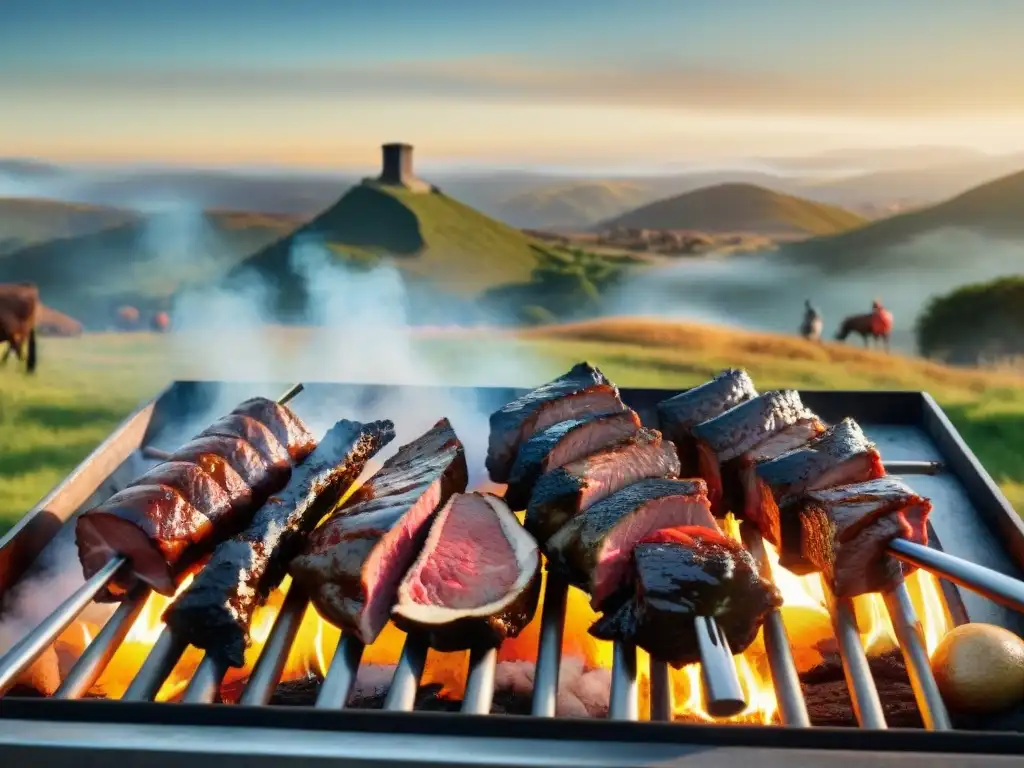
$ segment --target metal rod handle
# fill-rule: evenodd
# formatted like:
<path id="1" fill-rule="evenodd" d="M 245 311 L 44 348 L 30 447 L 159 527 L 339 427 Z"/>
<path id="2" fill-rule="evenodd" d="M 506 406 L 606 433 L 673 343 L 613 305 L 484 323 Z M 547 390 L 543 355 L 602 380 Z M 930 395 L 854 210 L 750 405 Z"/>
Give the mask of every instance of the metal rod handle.
<path id="1" fill-rule="evenodd" d="M 996 571 L 931 548 L 903 539 L 894 539 L 889 544 L 888 551 L 895 557 L 980 594 L 996 602 L 1024 613 L 1024 583 Z"/>
<path id="2" fill-rule="evenodd" d="M 78 659 L 52 697 L 58 699 L 78 699 L 85 695 L 101 676 L 127 635 L 152 591 L 147 587 L 121 603 L 83 653 Z"/>
<path id="3" fill-rule="evenodd" d="M 470 654 L 469 665 L 469 671 L 461 708 L 461 713 L 485 715 L 490 713 L 493 702 L 497 661 L 497 648 L 473 649 Z"/>
<path id="4" fill-rule="evenodd" d="M 705 710 L 713 717 L 730 717 L 739 714 L 746 708 L 747 704 L 740 682 L 731 650 L 724 633 L 712 617 L 698 616 L 694 619 L 698 647 L 701 658 L 701 673 Z"/>
<path id="5" fill-rule="evenodd" d="M 407 635 L 406 641 L 384 703 L 384 709 L 392 711 L 413 711 L 415 704 L 415 699 L 419 684 L 424 668 L 428 649 L 426 643 L 420 638 Z"/>
<path id="6" fill-rule="evenodd" d="M 538 717 L 555 717 L 568 589 L 568 582 L 548 571 L 546 579 L 545 592 L 539 636 L 531 714 Z"/>
<path id="7" fill-rule="evenodd" d="M 609 719 L 634 721 L 638 720 L 637 654 L 635 645 L 631 643 L 615 642 L 613 646 L 613 661 L 609 709 Z"/>
<path id="8" fill-rule="evenodd" d="M 365 646 L 358 638 L 343 633 L 337 647 L 315 703 L 315 708 L 328 709 L 340 709 L 345 707 L 352 692 Z"/>
<path id="9" fill-rule="evenodd" d="M 121 701 L 131 701 L 136 702 L 153 701 L 162 686 L 185 651 L 187 644 L 176 639 L 172 632 L 165 626 L 146 659 L 122 697 Z"/>
<path id="10" fill-rule="evenodd" d="M 911 684 L 925 727 L 931 730 L 952 730 L 950 718 L 931 669 L 930 661 L 925 644 L 922 627 L 916 613 L 906 584 L 901 581 L 895 588 L 883 595 L 904 660 Z"/>
<path id="11" fill-rule="evenodd" d="M 879 729 L 887 729 L 884 713 L 861 640 L 854 609 L 851 600 L 835 597 L 823 576 L 822 581 L 825 596 L 839 648 L 844 674 L 855 714 L 862 728 Z"/>
<path id="12" fill-rule="evenodd" d="M 0 659 L 0 695 L 6 693 L 18 679 L 80 614 L 94 598 L 111 580 L 125 562 L 124 558 L 115 557 L 105 565 L 63 602 L 44 620 L 11 648 Z"/>

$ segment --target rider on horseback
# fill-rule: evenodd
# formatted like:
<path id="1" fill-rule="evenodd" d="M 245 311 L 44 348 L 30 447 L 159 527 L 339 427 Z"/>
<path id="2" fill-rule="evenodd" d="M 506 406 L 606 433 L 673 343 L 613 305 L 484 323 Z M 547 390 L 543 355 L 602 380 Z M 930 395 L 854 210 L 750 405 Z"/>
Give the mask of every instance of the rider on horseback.
<path id="1" fill-rule="evenodd" d="M 893 327 L 893 317 L 891 313 L 883 307 L 880 299 L 875 299 L 872 304 L 871 323 L 871 330 L 876 336 L 885 338 L 891 334 Z"/>

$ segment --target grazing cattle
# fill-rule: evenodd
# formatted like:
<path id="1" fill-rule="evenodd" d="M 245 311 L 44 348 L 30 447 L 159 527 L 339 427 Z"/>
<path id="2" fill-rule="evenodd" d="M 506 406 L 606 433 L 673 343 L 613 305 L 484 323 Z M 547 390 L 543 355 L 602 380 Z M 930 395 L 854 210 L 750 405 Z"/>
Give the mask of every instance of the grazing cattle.
<path id="1" fill-rule="evenodd" d="M 19 361 L 24 361 L 27 373 L 33 373 L 37 365 L 36 325 L 39 313 L 40 301 L 37 287 L 29 282 L 19 284 L 0 284 L 0 344 L 6 342 L 8 346 L 2 358 L 0 364 L 6 363 L 11 353 L 14 353 Z"/>
<path id="2" fill-rule="evenodd" d="M 153 330 L 157 332 L 167 332 L 170 327 L 170 319 L 168 313 L 162 311 L 156 313 L 153 317 L 151 323 Z"/>
<path id="3" fill-rule="evenodd" d="M 888 353 L 890 346 L 890 338 L 893 327 L 893 315 L 883 307 L 880 301 L 876 300 L 873 304 L 871 313 L 851 316 L 844 319 L 836 336 L 836 340 L 843 341 L 852 333 L 856 333 L 861 336 L 865 346 L 869 346 L 870 341 L 881 342 Z"/>
<path id="4" fill-rule="evenodd" d="M 823 328 L 823 320 L 820 314 L 812 305 L 809 300 L 805 300 L 805 312 L 803 321 L 801 325 L 800 333 L 806 339 L 813 341 L 820 341 Z"/>
<path id="5" fill-rule="evenodd" d="M 138 309 L 132 306 L 125 305 L 120 307 L 116 311 L 116 323 L 118 328 L 122 330 L 133 330 L 138 328 L 140 317 L 140 313 Z"/>

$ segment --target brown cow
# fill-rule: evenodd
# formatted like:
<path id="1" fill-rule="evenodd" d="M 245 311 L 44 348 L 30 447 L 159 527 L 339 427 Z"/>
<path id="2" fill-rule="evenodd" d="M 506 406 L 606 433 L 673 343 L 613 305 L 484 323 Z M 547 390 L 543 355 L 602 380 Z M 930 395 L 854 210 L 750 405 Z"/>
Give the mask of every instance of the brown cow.
<path id="1" fill-rule="evenodd" d="M 118 307 L 115 313 L 117 327 L 123 330 L 132 330 L 137 329 L 140 318 L 140 313 L 138 309 L 129 305 Z"/>
<path id="2" fill-rule="evenodd" d="M 6 362 L 13 351 L 20 362 L 25 361 L 27 373 L 34 373 L 37 364 L 36 324 L 39 314 L 40 302 L 38 288 L 29 282 L 18 284 L 0 284 L 0 343 L 7 343 L 8 347 L 0 361 L 0 365 Z"/>

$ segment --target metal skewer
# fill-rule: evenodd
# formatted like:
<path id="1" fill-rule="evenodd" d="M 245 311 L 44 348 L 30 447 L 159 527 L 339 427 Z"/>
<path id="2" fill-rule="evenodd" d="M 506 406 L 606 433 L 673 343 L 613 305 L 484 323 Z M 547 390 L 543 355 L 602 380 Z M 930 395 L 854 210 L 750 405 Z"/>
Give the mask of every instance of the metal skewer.
<path id="1" fill-rule="evenodd" d="M 705 709 L 712 717 L 729 717 L 737 715 L 745 709 L 747 704 L 739 679 L 732 653 L 724 633 L 713 618 L 705 616 L 697 616 L 694 620 L 698 647 L 701 658 L 701 675 Z"/>
<path id="2" fill-rule="evenodd" d="M 836 598 L 826 580 L 822 576 L 822 585 L 839 648 L 844 673 L 855 715 L 862 728 L 879 729 L 887 729 L 884 713 L 861 640 L 855 613 L 852 603 L 849 599 Z"/>
<path id="3" fill-rule="evenodd" d="M 412 711 L 414 707 L 416 694 L 425 665 L 428 648 L 425 642 L 420 638 L 408 635 L 384 703 L 384 709 L 392 711 Z"/>
<path id="4" fill-rule="evenodd" d="M 651 708 L 650 717 L 653 721 L 669 722 L 673 720 L 673 714 L 674 708 L 672 683 L 668 663 L 651 658 L 650 663 Z"/>
<path id="5" fill-rule="evenodd" d="M 6 693 L 24 671 L 42 654 L 114 577 L 127 562 L 126 557 L 118 555 L 111 559 L 27 635 L 0 657 L 0 695 Z M 103 643 L 92 655 L 88 664 L 88 674 L 82 674 L 74 684 L 79 688 L 87 676 L 95 674 L 89 685 L 101 674 L 123 636 L 119 626 L 112 626 L 109 634 L 101 632 L 92 645 L 102 637 Z M 291 387 L 278 398 L 277 403 L 284 405 L 304 390 L 304 384 L 298 383 Z"/>
<path id="6" fill-rule="evenodd" d="M 638 719 L 637 654 L 635 644 L 616 641 L 613 645 L 613 661 L 609 708 L 609 719 L 626 720 L 634 721 Z"/>
<path id="7" fill-rule="evenodd" d="M 131 701 L 136 702 L 153 701 L 162 686 L 185 651 L 187 644 L 176 639 L 170 630 L 165 626 L 146 659 L 122 697 L 121 701 Z"/>
<path id="8" fill-rule="evenodd" d="M 243 705 L 264 705 L 268 703 L 280 679 L 287 661 L 289 651 L 300 626 L 309 602 L 305 593 L 293 582 L 288 591 L 257 661 L 249 677 L 239 703 Z"/>
<path id="9" fill-rule="evenodd" d="M 341 637 L 314 706 L 323 709 L 340 709 L 346 705 L 354 685 L 365 646 L 358 638 L 343 633 Z"/>
<path id="10" fill-rule="evenodd" d="M 461 709 L 462 713 L 473 714 L 489 714 L 493 703 L 497 657 L 497 648 L 473 649 L 470 654 L 469 671 Z"/>
<path id="11" fill-rule="evenodd" d="M 193 674 L 192 678 L 181 700 L 182 703 L 213 703 L 219 693 L 221 683 L 227 671 L 227 667 L 208 654 L 206 654 Z"/>
<path id="12" fill-rule="evenodd" d="M 926 461 L 906 460 L 904 461 L 884 461 L 883 464 L 887 474 L 902 475 L 936 475 L 944 472 L 944 466 L 942 462 L 938 461 Z"/>
<path id="13" fill-rule="evenodd" d="M 548 571 L 546 575 L 545 592 L 542 613 L 538 651 L 535 667 L 535 678 L 531 714 L 540 717 L 555 717 L 557 697 L 568 588 L 567 581 Z"/>

